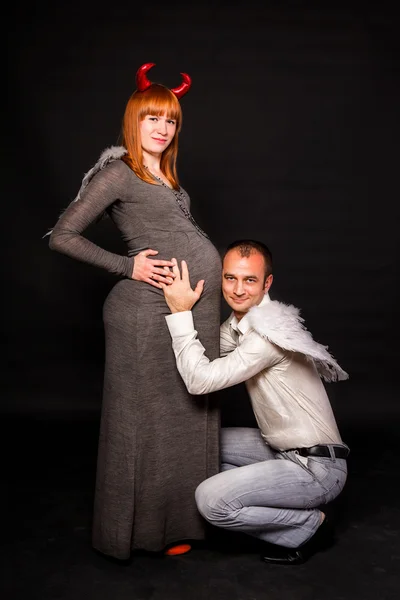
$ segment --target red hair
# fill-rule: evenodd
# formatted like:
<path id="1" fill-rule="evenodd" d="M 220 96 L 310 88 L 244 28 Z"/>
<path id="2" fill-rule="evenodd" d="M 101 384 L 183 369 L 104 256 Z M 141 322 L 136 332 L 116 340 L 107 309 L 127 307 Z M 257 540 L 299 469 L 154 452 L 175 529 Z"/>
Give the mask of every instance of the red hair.
<path id="1" fill-rule="evenodd" d="M 139 124 L 148 115 L 160 116 L 164 114 L 167 118 L 176 120 L 176 132 L 172 141 L 162 154 L 160 166 L 161 170 L 174 189 L 179 189 L 179 182 L 177 174 L 176 165 L 178 150 L 178 137 L 182 124 L 182 111 L 179 101 L 174 93 L 163 85 L 153 83 L 149 88 L 142 92 L 136 90 L 128 100 L 123 118 L 122 131 L 122 143 L 128 152 L 122 159 L 135 173 L 140 179 L 155 185 L 154 179 L 144 167 Z"/>

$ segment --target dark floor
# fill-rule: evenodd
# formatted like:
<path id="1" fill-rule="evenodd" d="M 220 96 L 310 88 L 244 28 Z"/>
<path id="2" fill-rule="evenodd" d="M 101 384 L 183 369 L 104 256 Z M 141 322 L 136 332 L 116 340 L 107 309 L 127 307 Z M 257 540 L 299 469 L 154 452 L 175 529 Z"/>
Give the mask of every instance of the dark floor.
<path id="1" fill-rule="evenodd" d="M 210 546 L 196 548 L 186 556 L 157 558 L 139 555 L 126 567 L 108 561 L 90 549 L 90 530 L 98 428 L 97 415 L 89 417 L 52 418 L 3 415 L 1 437 L 3 485 L 2 514 L 0 598 L 4 600 L 18 599 L 35 600 L 184 600 L 391 600 L 400 597 L 400 512 L 397 487 L 399 476 L 397 457 L 400 419 L 353 421 L 341 433 L 352 448 L 347 487 L 336 503 L 337 541 L 334 547 L 315 556 L 303 566 L 287 567 L 266 565 L 252 546 L 224 546 L 224 538 Z"/>

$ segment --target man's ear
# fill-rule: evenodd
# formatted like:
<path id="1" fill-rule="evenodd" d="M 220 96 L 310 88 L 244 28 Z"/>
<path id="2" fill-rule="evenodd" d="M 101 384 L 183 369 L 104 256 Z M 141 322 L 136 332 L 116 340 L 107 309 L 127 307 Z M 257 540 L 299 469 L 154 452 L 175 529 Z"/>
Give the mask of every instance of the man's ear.
<path id="1" fill-rule="evenodd" d="M 264 291 L 266 294 L 269 290 L 273 282 L 273 276 L 271 273 L 266 279 L 264 286 Z"/>

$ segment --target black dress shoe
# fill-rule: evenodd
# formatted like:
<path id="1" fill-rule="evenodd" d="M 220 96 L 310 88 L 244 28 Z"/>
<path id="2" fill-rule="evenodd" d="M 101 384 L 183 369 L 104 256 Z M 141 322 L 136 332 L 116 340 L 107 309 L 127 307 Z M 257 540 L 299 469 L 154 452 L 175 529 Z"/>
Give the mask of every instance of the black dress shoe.
<path id="1" fill-rule="evenodd" d="M 268 544 L 261 556 L 262 560 L 268 563 L 273 564 L 296 565 L 305 563 L 309 558 L 317 552 L 324 550 L 333 545 L 334 541 L 334 533 L 332 521 L 326 516 L 324 520 L 310 540 L 301 546 L 294 548 L 289 548 L 277 545 Z"/>

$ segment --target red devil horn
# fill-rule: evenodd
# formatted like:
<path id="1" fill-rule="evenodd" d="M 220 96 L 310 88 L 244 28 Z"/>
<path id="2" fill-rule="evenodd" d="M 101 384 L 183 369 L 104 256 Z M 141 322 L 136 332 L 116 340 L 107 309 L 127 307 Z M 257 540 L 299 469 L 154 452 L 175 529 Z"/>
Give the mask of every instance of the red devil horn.
<path id="1" fill-rule="evenodd" d="M 156 63 L 144 63 L 138 70 L 136 74 L 136 80 L 137 90 L 141 92 L 145 91 L 147 89 L 151 86 L 152 82 L 148 79 L 146 74 Z"/>
<path id="2" fill-rule="evenodd" d="M 172 89 L 171 90 L 176 96 L 179 99 L 188 92 L 191 86 L 191 79 L 189 75 L 185 73 L 181 73 L 183 81 L 182 82 L 180 86 Z"/>

